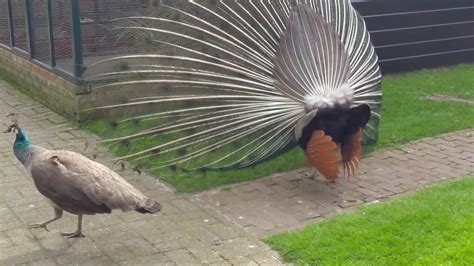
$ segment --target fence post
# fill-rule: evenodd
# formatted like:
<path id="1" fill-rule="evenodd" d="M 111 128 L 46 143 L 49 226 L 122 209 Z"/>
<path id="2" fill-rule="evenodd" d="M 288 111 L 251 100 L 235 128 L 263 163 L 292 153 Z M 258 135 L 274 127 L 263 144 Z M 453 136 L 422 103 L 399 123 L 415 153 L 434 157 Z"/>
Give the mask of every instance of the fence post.
<path id="1" fill-rule="evenodd" d="M 51 66 L 53 69 L 56 65 L 55 47 L 54 44 L 54 31 L 53 20 L 52 15 L 53 17 L 52 10 L 52 5 L 51 0 L 47 0 L 47 9 L 48 29 L 48 36 L 50 52 Z"/>
<path id="2" fill-rule="evenodd" d="M 12 7 L 11 0 L 7 0 L 7 9 L 8 15 L 10 39 L 10 43 L 11 47 L 14 47 L 15 45 L 15 39 L 14 28 L 12 11 Z"/>
<path id="3" fill-rule="evenodd" d="M 85 71 L 85 67 L 83 63 L 83 58 L 82 49 L 81 36 L 80 17 L 79 0 L 71 0 L 71 18 L 72 40 L 73 57 L 74 67 L 74 76 L 79 83 L 82 80 L 84 71 Z"/>
<path id="4" fill-rule="evenodd" d="M 31 59 L 35 57 L 35 50 L 33 36 L 34 28 L 32 24 L 32 20 L 31 9 L 30 0 L 25 0 L 24 3 L 25 7 L 25 11 L 26 29 L 27 35 L 28 55 L 30 59 Z"/>

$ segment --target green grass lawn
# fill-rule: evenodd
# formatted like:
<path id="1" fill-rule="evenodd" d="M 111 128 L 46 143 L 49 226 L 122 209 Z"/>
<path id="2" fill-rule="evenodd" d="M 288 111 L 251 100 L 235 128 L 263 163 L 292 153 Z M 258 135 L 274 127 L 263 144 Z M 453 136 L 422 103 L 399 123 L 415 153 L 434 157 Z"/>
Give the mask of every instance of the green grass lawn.
<path id="1" fill-rule="evenodd" d="M 362 208 L 354 213 L 337 216 L 332 219 L 310 225 L 300 232 L 284 233 L 264 239 L 271 247 L 280 252 L 285 261 L 303 265 L 474 265 L 474 176 L 461 180 L 453 181 L 425 189 L 412 196 Z"/>
<path id="2" fill-rule="evenodd" d="M 378 144 L 368 148 L 370 150 L 397 145 L 413 140 L 452 131 L 468 128 L 474 126 L 474 107 L 464 104 L 445 102 L 438 102 L 427 100 L 426 96 L 437 94 L 443 94 L 466 99 L 473 99 L 474 65 L 459 65 L 453 67 L 395 75 L 388 75 L 384 77 L 382 89 L 383 93 L 382 118 L 380 126 L 380 138 Z M 296 147 L 270 161 L 264 162 L 252 167 L 237 170 L 196 172 L 185 172 L 180 170 L 160 169 L 151 172 L 171 184 L 180 192 L 192 192 L 237 182 L 251 180 L 277 172 L 293 170 L 307 165 L 303 152 L 299 147 Z M 152 126 L 147 122 L 138 124 L 132 122 L 118 125 L 118 127 L 112 127 L 110 122 L 101 120 L 85 124 L 85 128 L 104 137 L 108 138 Z M 137 150 L 141 147 L 155 143 L 147 141 L 111 147 L 117 155 L 123 155 L 132 150 Z M 163 160 L 159 156 L 156 160 Z"/>

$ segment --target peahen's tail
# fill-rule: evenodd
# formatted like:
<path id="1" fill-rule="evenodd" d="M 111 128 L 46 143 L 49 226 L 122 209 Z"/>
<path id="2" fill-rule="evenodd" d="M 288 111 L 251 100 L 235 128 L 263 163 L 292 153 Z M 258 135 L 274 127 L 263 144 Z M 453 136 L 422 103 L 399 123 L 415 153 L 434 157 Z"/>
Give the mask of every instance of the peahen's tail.
<path id="1" fill-rule="evenodd" d="M 147 199 L 143 204 L 134 210 L 140 213 L 147 214 L 145 213 L 153 214 L 158 212 L 162 209 L 162 205 L 160 204 L 156 201 L 149 199 Z"/>

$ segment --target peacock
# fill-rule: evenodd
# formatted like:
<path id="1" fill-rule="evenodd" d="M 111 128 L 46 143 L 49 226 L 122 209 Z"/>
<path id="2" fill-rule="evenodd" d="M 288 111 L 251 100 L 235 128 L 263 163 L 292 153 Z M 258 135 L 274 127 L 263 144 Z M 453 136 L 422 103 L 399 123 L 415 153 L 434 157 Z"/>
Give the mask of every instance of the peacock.
<path id="1" fill-rule="evenodd" d="M 94 107 L 84 111 L 91 112 L 109 111 L 119 108 L 131 108 L 142 111 L 141 115 L 117 121 L 121 123 L 153 121 L 157 124 L 136 133 L 103 140 L 111 145 L 151 140 L 157 140 L 118 159 L 134 161 L 137 165 L 151 157 L 158 157 L 148 168 L 155 169 L 168 167 L 172 169 L 203 170 L 249 167 L 279 154 L 296 145 L 302 148 L 309 163 L 330 181 L 342 176 L 353 176 L 361 158 L 362 141 L 376 141 L 382 98 L 380 70 L 377 57 L 364 21 L 352 6 L 350 0 L 265 0 L 243 1 L 221 0 L 215 1 L 162 1 L 156 11 L 148 15 L 118 18 L 110 22 L 110 31 L 118 35 L 117 40 L 133 40 L 146 46 L 146 53 L 136 53 L 110 57 L 92 64 L 86 72 L 86 79 L 90 84 L 94 93 L 102 93 L 118 89 L 127 89 L 137 95 L 122 102 Z"/>
<path id="2" fill-rule="evenodd" d="M 93 161 L 78 153 L 65 150 L 50 150 L 37 146 L 32 145 L 25 131 L 19 125 L 15 114 L 10 114 L 14 122 L 4 133 L 16 132 L 16 138 L 13 146 L 13 150 L 16 157 L 25 167 L 32 178 L 38 191 L 48 199 L 54 210 L 56 217 L 44 222 L 30 225 L 31 228 L 43 228 L 48 231 L 47 225 L 61 218 L 64 211 L 78 215 L 77 231 L 70 233 L 61 233 L 69 238 L 84 237 L 82 230 L 82 215 L 89 215 L 111 213 L 111 209 L 120 209 L 124 211 L 134 210 L 140 213 L 151 214 L 159 212 L 162 207 L 157 201 L 148 198 L 115 172 L 103 165 Z"/>

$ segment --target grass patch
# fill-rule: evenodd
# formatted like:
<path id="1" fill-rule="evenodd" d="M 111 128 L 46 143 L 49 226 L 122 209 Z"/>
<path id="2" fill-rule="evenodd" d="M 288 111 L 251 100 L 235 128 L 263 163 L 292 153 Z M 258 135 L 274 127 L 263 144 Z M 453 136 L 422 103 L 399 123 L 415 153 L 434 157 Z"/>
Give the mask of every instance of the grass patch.
<path id="1" fill-rule="evenodd" d="M 474 177 L 461 180 L 450 182 L 425 189 L 412 196 L 362 208 L 355 213 L 342 215 L 329 220 L 309 225 L 302 232 L 285 233 L 270 237 L 264 240 L 282 255 L 285 261 L 303 265 L 421 265 L 438 265 L 442 264 L 457 265 L 474 265 Z"/>
<path id="2" fill-rule="evenodd" d="M 397 75 L 386 75 L 383 81 L 383 95 L 382 118 L 379 131 L 381 136 L 377 145 L 368 147 L 367 150 L 393 146 L 421 138 L 471 127 L 474 123 L 474 107 L 464 104 L 445 102 L 437 102 L 426 99 L 426 96 L 434 94 L 443 94 L 471 100 L 474 96 L 472 87 L 474 83 L 474 65 L 459 65 L 453 67 L 422 71 Z M 261 163 L 253 167 L 235 170 L 198 172 L 187 172 L 171 169 L 160 169 L 151 172 L 171 184 L 180 192 L 193 192 L 233 183 L 251 180 L 278 172 L 293 170 L 307 165 L 304 155 L 298 146 L 271 160 Z M 101 120 L 88 123 L 84 126 L 87 130 L 107 138 L 116 136 L 153 126 L 146 123 L 137 124 L 132 122 L 113 127 L 110 122 Z M 138 148 L 164 141 L 162 139 L 136 143 L 126 143 L 115 146 L 111 149 L 118 155 L 123 155 Z M 164 160 L 160 156 L 153 160 Z"/>
<path id="3" fill-rule="evenodd" d="M 437 102 L 426 99 L 426 95 L 443 94 L 465 99 L 474 99 L 474 74 L 474 65 L 460 65 L 455 67 L 421 71 L 400 75 L 386 76 L 383 82 L 382 90 L 383 90 L 382 118 L 379 132 L 380 138 L 377 147 L 387 147 L 426 137 L 448 132 L 472 127 L 474 123 L 474 109 L 471 105 L 448 102 Z"/>
<path id="4" fill-rule="evenodd" d="M 236 170 L 231 169 L 227 170 L 201 172 L 197 171 L 189 172 L 179 169 L 163 168 L 150 171 L 151 173 L 174 186 L 180 192 L 193 192 L 224 185 L 255 179 L 259 177 L 266 176 L 276 172 L 282 172 L 292 169 L 296 169 L 305 165 L 305 160 L 303 152 L 297 147 L 271 160 L 263 162 L 255 166 Z M 111 128 L 110 122 L 99 120 L 85 124 L 84 129 L 102 136 L 109 138 L 133 132 L 138 129 L 145 129 L 154 126 L 146 122 L 136 126 L 132 130 L 132 123 L 119 124 L 115 127 Z M 111 146 L 112 152 L 119 156 L 128 154 L 131 152 L 138 151 L 145 147 L 151 147 L 151 145 L 163 142 L 163 139 L 155 140 L 139 141 L 127 144 L 122 144 Z M 160 156 L 151 160 L 165 160 L 171 157 Z"/>

